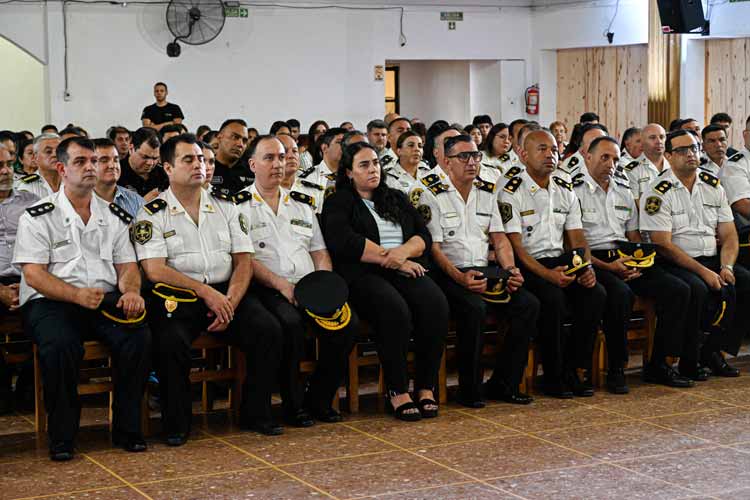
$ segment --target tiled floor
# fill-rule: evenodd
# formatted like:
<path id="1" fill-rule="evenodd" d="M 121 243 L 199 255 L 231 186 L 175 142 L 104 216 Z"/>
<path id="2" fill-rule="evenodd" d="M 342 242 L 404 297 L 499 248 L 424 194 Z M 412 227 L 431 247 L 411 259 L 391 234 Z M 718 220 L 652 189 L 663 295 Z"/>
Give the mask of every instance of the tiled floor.
<path id="1" fill-rule="evenodd" d="M 341 424 L 315 426 L 310 429 L 288 429 L 283 436 L 272 438 L 240 431 L 223 412 L 196 418 L 194 437 L 184 448 L 168 448 L 154 438 L 147 453 L 131 454 L 109 448 L 103 409 L 86 409 L 76 459 L 60 465 L 47 461 L 44 441 L 34 437 L 31 415 L 0 416 L 0 498 L 106 499 L 278 499 L 295 498 L 482 499 L 487 498 L 514 499 L 750 499 L 750 356 L 737 361 L 744 375 L 737 379 L 713 379 L 687 391 L 640 384 L 636 376 L 631 378 L 632 393 L 623 397 L 598 392 L 594 398 L 562 401 L 540 397 L 528 408 L 495 403 L 482 410 L 470 410 L 449 404 L 438 419 L 411 424 L 374 412 L 350 416 Z"/>

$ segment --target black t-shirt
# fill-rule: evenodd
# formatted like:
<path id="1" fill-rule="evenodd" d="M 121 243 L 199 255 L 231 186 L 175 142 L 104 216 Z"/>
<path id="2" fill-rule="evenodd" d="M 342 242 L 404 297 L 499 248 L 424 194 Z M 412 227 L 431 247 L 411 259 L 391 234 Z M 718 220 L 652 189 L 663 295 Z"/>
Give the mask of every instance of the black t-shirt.
<path id="1" fill-rule="evenodd" d="M 121 161 L 121 175 L 118 184 L 128 189 L 135 191 L 142 197 L 154 189 L 161 191 L 166 190 L 169 186 L 169 180 L 161 165 L 156 165 L 149 174 L 148 179 L 144 179 L 133 171 L 126 159 Z"/>
<path id="2" fill-rule="evenodd" d="M 215 171 L 211 182 L 212 186 L 216 187 L 225 194 L 234 194 L 240 191 L 254 182 L 254 173 L 250 170 L 249 166 L 240 159 L 231 168 L 217 160 L 215 162 Z"/>
<path id="3" fill-rule="evenodd" d="M 163 123 L 172 121 L 177 118 L 184 119 L 184 116 L 179 106 L 172 103 L 167 103 L 165 106 L 161 107 L 155 103 L 144 108 L 142 114 L 141 119 L 149 119 L 155 126 Z"/>

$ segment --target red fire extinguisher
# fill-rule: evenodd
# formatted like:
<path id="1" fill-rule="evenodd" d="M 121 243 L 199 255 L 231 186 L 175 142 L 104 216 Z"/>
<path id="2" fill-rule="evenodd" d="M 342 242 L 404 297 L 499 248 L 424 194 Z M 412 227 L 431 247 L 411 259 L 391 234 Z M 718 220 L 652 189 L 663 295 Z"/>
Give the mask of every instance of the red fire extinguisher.
<path id="1" fill-rule="evenodd" d="M 525 92 L 526 109 L 526 113 L 531 115 L 535 115 L 539 114 L 539 88 L 537 84 L 535 84 L 527 88 Z"/>

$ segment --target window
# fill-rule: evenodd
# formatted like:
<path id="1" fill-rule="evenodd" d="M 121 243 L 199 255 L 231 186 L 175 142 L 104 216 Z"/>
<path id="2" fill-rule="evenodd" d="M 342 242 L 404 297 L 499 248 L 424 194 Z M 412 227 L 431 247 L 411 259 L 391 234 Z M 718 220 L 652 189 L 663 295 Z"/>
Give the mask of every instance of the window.
<path id="1" fill-rule="evenodd" d="M 399 66 L 387 66 L 385 74 L 385 113 L 399 113 L 400 104 L 399 103 Z"/>

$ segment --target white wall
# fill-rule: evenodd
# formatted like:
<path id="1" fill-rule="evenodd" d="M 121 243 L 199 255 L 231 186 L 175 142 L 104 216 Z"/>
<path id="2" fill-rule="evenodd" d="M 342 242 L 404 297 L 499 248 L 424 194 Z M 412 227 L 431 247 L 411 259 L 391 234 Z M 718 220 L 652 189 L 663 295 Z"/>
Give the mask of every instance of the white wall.
<path id="1" fill-rule="evenodd" d="M 399 61 L 400 73 L 400 111 L 402 115 L 409 117 L 418 117 L 428 125 L 438 119 L 442 119 L 463 124 L 469 123 L 471 119 L 470 98 L 470 73 L 468 61 Z"/>
<path id="2" fill-rule="evenodd" d="M 4 38 L 0 37 L 0 59 L 5 69 L 3 76 L 0 80 L 0 95 L 4 96 L 0 121 L 0 129 L 21 130 L 27 129 L 36 134 L 39 130 L 40 126 L 45 120 L 45 108 L 44 103 L 45 89 L 44 66 L 37 60 Z"/>
<path id="3" fill-rule="evenodd" d="M 488 114 L 495 122 L 500 121 L 502 112 L 501 91 L 501 61 L 470 61 L 469 64 L 470 107 L 469 114 L 472 117 L 481 114 Z M 525 75 L 521 73 L 520 77 L 525 81 Z"/>

